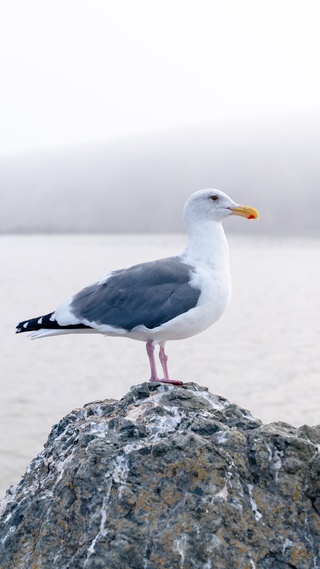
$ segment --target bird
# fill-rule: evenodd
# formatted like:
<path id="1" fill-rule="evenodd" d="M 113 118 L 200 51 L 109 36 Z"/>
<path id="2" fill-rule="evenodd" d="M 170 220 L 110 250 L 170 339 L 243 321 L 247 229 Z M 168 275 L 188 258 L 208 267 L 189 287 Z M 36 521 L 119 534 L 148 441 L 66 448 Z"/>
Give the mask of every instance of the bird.
<path id="1" fill-rule="evenodd" d="M 230 197 L 220 190 L 210 188 L 197 191 L 190 196 L 184 206 L 183 215 L 188 241 L 183 251 L 178 255 L 138 264 L 131 267 L 113 271 L 78 292 L 66 300 L 53 312 L 21 322 L 16 326 L 16 333 L 31 332 L 30 339 L 72 333 L 99 333 L 103 335 L 125 337 L 145 342 L 151 372 L 150 381 L 181 385 L 182 381 L 169 378 L 168 357 L 165 351 L 166 341 L 186 339 L 204 331 L 220 318 L 229 304 L 231 293 L 231 282 L 228 245 L 222 224 L 223 220 L 232 215 L 242 216 L 248 219 L 259 219 L 259 212 L 252 207 L 237 204 Z M 163 377 L 158 376 L 155 354 L 155 347 L 159 345 L 159 356 Z"/>

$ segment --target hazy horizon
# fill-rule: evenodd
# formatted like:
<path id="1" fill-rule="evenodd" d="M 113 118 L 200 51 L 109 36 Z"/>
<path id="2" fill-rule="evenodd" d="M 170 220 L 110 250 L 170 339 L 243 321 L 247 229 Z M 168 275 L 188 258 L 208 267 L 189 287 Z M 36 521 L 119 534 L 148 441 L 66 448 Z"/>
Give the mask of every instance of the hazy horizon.
<path id="1" fill-rule="evenodd" d="M 235 201 L 252 205 L 260 211 L 261 217 L 258 228 L 241 220 L 226 221 L 229 232 L 287 235 L 320 235 L 318 212 L 320 205 L 320 165 L 318 156 L 320 145 L 320 114 L 300 113 L 281 117 L 219 121 L 210 124 L 164 130 L 150 134 L 116 138 L 112 141 L 78 145 L 74 147 L 33 152 L 0 159 L 0 184 L 1 188 L 0 233 L 110 233 L 183 232 L 182 211 L 184 202 L 192 192 L 202 188 L 215 187 L 229 194 Z"/>

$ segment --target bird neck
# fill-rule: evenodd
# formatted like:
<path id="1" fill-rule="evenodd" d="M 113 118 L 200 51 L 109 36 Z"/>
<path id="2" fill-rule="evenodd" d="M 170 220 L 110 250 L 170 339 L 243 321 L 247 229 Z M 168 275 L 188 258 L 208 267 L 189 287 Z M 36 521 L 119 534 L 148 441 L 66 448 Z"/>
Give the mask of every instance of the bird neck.
<path id="1" fill-rule="evenodd" d="M 189 241 L 183 253 L 183 257 L 187 260 L 193 263 L 208 265 L 213 269 L 228 269 L 229 265 L 229 252 L 227 240 L 221 222 L 211 220 L 200 224 L 192 225 L 188 227 Z"/>

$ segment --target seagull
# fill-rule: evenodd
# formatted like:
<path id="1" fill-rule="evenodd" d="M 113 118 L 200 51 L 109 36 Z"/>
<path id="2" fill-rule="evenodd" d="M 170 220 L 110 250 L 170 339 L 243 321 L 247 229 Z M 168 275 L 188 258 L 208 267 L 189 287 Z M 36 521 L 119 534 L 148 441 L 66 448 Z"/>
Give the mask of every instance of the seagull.
<path id="1" fill-rule="evenodd" d="M 42 316 L 23 321 L 17 325 L 16 333 L 31 332 L 30 339 L 70 333 L 98 333 L 109 336 L 122 336 L 145 342 L 151 373 L 150 381 L 182 385 L 181 381 L 170 379 L 168 369 L 168 359 L 165 349 L 165 342 L 172 340 L 181 340 L 203 332 L 220 318 L 229 303 L 231 292 L 231 283 L 228 246 L 222 223 L 223 219 L 232 215 L 242 216 L 248 219 L 259 219 L 259 213 L 252 207 L 237 204 L 221 190 L 205 189 L 193 193 L 186 202 L 184 209 L 184 221 L 189 240 L 183 252 L 179 255 L 140 264 L 127 268 L 113 271 L 69 298 L 54 311 Z M 159 345 L 159 358 L 163 373 L 163 379 L 158 377 L 154 351 Z"/>

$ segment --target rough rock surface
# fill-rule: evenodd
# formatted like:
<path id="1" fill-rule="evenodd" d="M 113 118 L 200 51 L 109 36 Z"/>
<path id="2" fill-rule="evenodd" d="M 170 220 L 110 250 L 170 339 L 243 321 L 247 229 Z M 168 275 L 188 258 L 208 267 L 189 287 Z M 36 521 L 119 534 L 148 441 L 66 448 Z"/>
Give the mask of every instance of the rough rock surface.
<path id="1" fill-rule="evenodd" d="M 227 569 L 320 569 L 320 426 L 295 428 L 282 422 L 263 425 L 248 412 L 194 384 L 179 387 L 146 383 L 135 387 L 120 401 L 108 400 L 91 403 L 73 411 L 54 426 L 42 453 L 32 462 L 18 485 L 10 489 L 0 506 L 0 569 L 172 569 L 176 568 Z"/>

